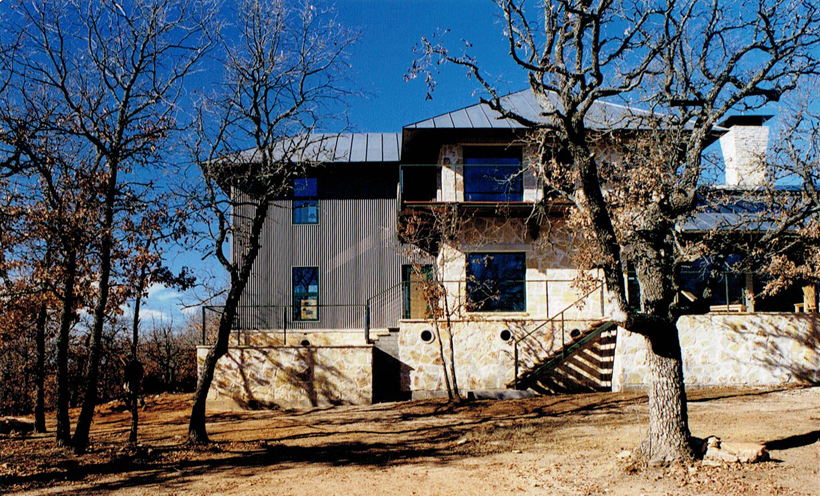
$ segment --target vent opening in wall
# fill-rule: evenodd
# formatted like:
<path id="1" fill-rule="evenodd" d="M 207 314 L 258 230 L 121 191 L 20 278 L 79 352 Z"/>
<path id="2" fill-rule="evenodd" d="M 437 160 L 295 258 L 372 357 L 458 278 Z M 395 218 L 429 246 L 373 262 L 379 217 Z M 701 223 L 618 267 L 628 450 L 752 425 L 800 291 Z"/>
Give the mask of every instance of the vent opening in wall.
<path id="1" fill-rule="evenodd" d="M 500 339 L 505 342 L 507 342 L 511 340 L 512 336 L 512 334 L 510 330 L 506 329 L 501 331 L 500 335 Z"/>
<path id="2" fill-rule="evenodd" d="M 420 337 L 423 342 L 428 343 L 432 342 L 433 340 L 433 333 L 429 330 L 425 330 L 421 332 Z"/>
<path id="3" fill-rule="evenodd" d="M 578 329 L 572 329 L 570 332 L 570 336 L 572 339 L 576 339 L 580 337 L 581 335 L 581 331 Z"/>
<path id="4" fill-rule="evenodd" d="M 309 340 L 305 339 L 301 341 L 300 345 L 303 346 L 310 346 L 311 344 Z"/>

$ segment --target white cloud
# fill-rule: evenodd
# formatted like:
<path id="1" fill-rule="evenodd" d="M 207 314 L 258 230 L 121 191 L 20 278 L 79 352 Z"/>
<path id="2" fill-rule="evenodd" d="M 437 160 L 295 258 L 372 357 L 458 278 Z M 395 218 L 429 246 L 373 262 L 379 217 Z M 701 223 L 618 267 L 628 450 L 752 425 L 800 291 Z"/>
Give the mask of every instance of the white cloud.
<path id="1" fill-rule="evenodd" d="M 148 300 L 151 301 L 165 302 L 181 298 L 182 294 L 177 291 L 162 284 L 156 283 L 158 284 L 152 284 L 148 289 Z"/>
<path id="2" fill-rule="evenodd" d="M 159 322 L 168 320 L 168 315 L 164 312 L 157 310 L 145 308 L 140 308 L 140 320 L 144 323 L 148 323 L 154 321 Z"/>

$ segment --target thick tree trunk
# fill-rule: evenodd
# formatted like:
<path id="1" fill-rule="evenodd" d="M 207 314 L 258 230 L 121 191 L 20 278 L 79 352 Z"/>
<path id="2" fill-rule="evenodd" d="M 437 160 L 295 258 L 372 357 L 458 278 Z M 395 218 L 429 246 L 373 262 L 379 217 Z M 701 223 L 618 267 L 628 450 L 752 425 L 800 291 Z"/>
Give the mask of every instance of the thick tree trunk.
<path id="1" fill-rule="evenodd" d="M 66 257 L 63 290 L 63 297 L 59 332 L 57 338 L 57 369 L 56 442 L 58 446 L 68 446 L 71 442 L 69 411 L 68 368 L 68 356 L 69 336 L 74 314 L 75 287 L 77 266 L 76 251 L 70 249 Z"/>
<path id="2" fill-rule="evenodd" d="M 117 187 L 117 179 L 118 165 L 115 161 L 111 161 L 105 201 L 100 252 L 100 276 L 91 337 L 85 393 L 82 407 L 73 438 L 73 447 L 76 454 L 84 454 L 88 444 L 90 428 L 92 422 L 97 399 L 97 387 L 100 359 L 102 351 L 102 333 L 106 318 L 106 309 L 108 301 L 111 269 L 111 254 L 113 242 L 113 218 Z"/>
<path id="3" fill-rule="evenodd" d="M 35 401 L 35 421 L 34 425 L 36 432 L 41 433 L 47 432 L 45 422 L 44 388 L 45 380 L 45 333 L 47 321 L 47 307 L 44 302 L 39 308 L 36 323 L 36 345 L 37 351 L 35 375 L 36 398 Z"/>
<path id="4" fill-rule="evenodd" d="M 204 363 L 199 371 L 196 389 L 189 424 L 188 440 L 191 444 L 204 444 L 209 442 L 206 425 L 206 406 L 207 398 L 213 379 L 218 360 L 227 353 L 230 334 L 241 296 L 250 276 L 251 270 L 259 251 L 259 242 L 270 205 L 266 199 L 258 204 L 255 211 L 248 238 L 241 240 L 244 244 L 244 256 L 235 254 L 238 269 L 235 264 L 231 271 L 231 285 L 220 320 L 215 346 L 208 351 Z"/>
<path id="5" fill-rule="evenodd" d="M 674 324 L 670 324 L 667 329 L 659 329 L 646 338 L 650 376 L 649 395 L 649 432 L 640 449 L 641 454 L 652 463 L 661 463 L 692 460 L 693 454 L 690 443 L 686 397 L 684 382 L 681 351 L 677 329 Z"/>
<path id="6" fill-rule="evenodd" d="M 690 440 L 680 341 L 676 324 L 677 318 L 669 311 L 674 299 L 673 263 L 671 259 L 672 246 L 660 239 L 635 243 L 634 250 L 638 280 L 640 285 L 643 314 L 643 322 L 636 324 L 635 329 L 646 337 L 650 382 L 648 394 L 649 398 L 649 432 L 639 451 L 650 463 L 663 463 L 692 460 L 693 456 Z"/>

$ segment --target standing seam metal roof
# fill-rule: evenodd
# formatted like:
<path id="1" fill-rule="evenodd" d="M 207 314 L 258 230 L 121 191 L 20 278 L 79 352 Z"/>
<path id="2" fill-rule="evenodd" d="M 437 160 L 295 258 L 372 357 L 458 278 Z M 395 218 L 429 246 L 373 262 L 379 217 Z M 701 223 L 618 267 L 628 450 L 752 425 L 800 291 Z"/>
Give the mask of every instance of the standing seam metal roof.
<path id="1" fill-rule="evenodd" d="M 314 161 L 328 163 L 358 163 L 381 162 L 398 162 L 401 155 L 401 133 L 314 133 L 309 135 L 303 135 L 298 138 L 282 140 L 274 145 L 273 160 L 279 160 L 284 159 L 290 150 L 299 150 L 293 153 L 293 160 Z M 242 152 L 241 156 L 244 161 L 254 161 L 257 153 L 255 148 Z"/>
<path id="2" fill-rule="evenodd" d="M 477 129 L 522 129 L 526 127 L 512 119 L 502 117 L 500 113 L 493 110 L 486 104 L 481 103 L 453 111 L 405 126 L 404 129 L 454 129 L 458 128 Z M 589 128 L 605 129 L 620 128 L 636 128 L 640 126 L 639 114 L 650 115 L 650 112 L 604 101 L 596 101 L 586 116 L 586 123 Z M 533 122 L 548 124 L 549 120 L 543 113 L 534 93 L 530 88 L 501 97 L 501 103 L 503 107 Z M 549 103 L 557 108 L 561 106 L 556 94 L 548 93 Z"/>

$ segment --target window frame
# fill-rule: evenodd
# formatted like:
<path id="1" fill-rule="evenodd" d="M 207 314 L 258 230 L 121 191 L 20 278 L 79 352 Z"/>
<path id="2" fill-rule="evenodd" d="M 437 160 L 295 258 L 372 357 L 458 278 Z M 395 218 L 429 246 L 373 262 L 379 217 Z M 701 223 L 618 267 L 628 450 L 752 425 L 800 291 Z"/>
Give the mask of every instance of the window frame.
<path id="1" fill-rule="evenodd" d="M 524 201 L 524 185 L 523 176 L 524 170 L 523 149 L 519 147 L 481 146 L 468 146 L 464 148 L 463 171 L 463 194 L 465 202 L 519 203 Z M 470 177 L 480 168 L 502 172 L 513 171 L 508 174 L 501 174 L 497 177 L 491 174 L 482 176 L 487 181 L 495 181 L 497 189 L 493 188 L 489 190 L 471 190 L 471 185 L 476 186 L 477 178 Z"/>
<path id="2" fill-rule="evenodd" d="M 466 310 L 471 313 L 492 313 L 496 314 L 505 313 L 526 313 L 528 302 L 526 273 L 527 269 L 527 251 L 483 251 L 469 252 L 465 254 L 465 274 L 467 279 L 465 285 Z M 521 292 L 520 296 L 513 294 L 505 298 L 520 298 L 512 308 L 500 308 L 498 302 L 504 300 L 504 295 L 495 300 L 493 295 L 489 295 L 478 305 L 471 300 L 471 293 L 482 288 L 470 288 L 474 284 L 485 284 L 485 282 L 478 282 L 472 281 L 471 266 L 471 258 L 475 257 L 500 256 L 521 256 L 521 277 L 514 279 L 501 279 L 497 277 L 491 280 L 491 289 L 508 290 L 512 287 Z"/>
<path id="3" fill-rule="evenodd" d="M 291 217 L 292 225 L 318 225 L 320 216 L 319 211 L 318 186 L 318 179 L 315 177 L 302 177 L 300 178 L 294 178 L 292 182 L 292 188 L 293 192 L 291 204 L 292 215 Z M 315 221 L 305 221 L 297 220 L 297 212 L 306 207 L 312 208 L 315 214 Z M 297 185 L 297 181 L 310 181 L 314 181 L 313 194 L 298 194 Z M 308 212 L 307 217 L 311 216 Z M 301 204 L 297 206 L 297 203 Z"/>
<path id="4" fill-rule="evenodd" d="M 318 266 L 291 266 L 291 288 L 292 322 L 319 322 L 321 317 L 319 309 L 320 307 L 321 283 L 321 274 Z M 307 286 L 308 290 L 304 292 L 297 293 L 296 289 L 297 285 L 296 276 L 297 271 L 303 269 L 314 269 L 316 277 L 316 291 L 311 293 L 309 281 Z M 316 302 L 314 305 L 316 318 L 304 318 L 302 312 L 303 306 L 301 300 L 297 305 L 297 299 L 303 300 L 312 296 L 315 297 Z M 306 305 L 309 307 L 312 305 Z"/>

